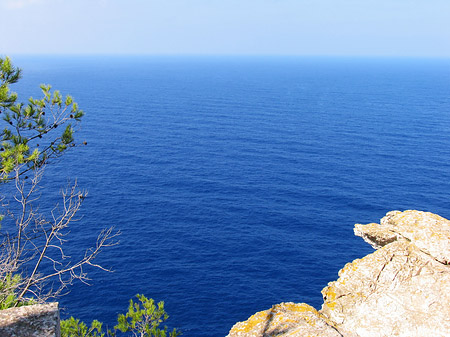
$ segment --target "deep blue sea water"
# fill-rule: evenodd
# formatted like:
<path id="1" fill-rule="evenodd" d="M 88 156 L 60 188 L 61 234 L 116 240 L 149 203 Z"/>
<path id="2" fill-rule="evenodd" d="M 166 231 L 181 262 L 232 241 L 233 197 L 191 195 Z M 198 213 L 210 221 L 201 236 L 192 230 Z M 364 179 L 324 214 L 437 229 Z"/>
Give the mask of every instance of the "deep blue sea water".
<path id="1" fill-rule="evenodd" d="M 308 302 L 319 309 L 322 302 L 321 290 L 345 264 L 373 250 L 352 232 L 353 224 L 376 222 L 390 210 L 420 209 L 450 218 L 450 60 L 263 57 L 28 57 L 13 57 L 15 64 L 24 70 L 22 81 L 13 87 L 24 101 L 30 95 L 38 96 L 40 83 L 48 83 L 65 93 L 71 93 L 86 113 L 78 139 L 87 141 L 88 146 L 77 148 L 47 170 L 45 197 L 49 198 L 66 184 L 68 177 L 77 177 L 79 185 L 90 192 L 82 208 L 83 220 L 74 224 L 71 233 L 74 252 L 89 244 L 102 228 L 114 226 L 122 232 L 120 245 L 105 251 L 98 262 L 114 269 L 114 274 L 93 270 L 91 286 L 75 283 L 70 294 L 60 299 L 64 318 L 73 315 L 87 321 L 96 318 L 110 324 L 126 309 L 128 299 L 138 292 L 165 302 L 169 315 L 168 326 L 180 328 L 186 337 L 206 337 L 225 336 L 233 324 L 283 301 Z"/>

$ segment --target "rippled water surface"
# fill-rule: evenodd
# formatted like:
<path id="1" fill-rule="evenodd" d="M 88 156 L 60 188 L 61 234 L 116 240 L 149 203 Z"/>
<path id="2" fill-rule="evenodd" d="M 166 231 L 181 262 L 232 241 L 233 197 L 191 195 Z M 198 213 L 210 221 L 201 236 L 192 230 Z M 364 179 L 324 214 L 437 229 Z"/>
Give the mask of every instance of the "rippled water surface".
<path id="1" fill-rule="evenodd" d="M 115 273 L 93 272 L 91 286 L 76 284 L 69 295 L 61 299 L 62 317 L 73 315 L 84 320 L 99 319 L 111 325 L 119 312 L 125 311 L 128 299 L 138 292 L 165 302 L 170 318 L 167 325 L 181 329 L 186 337 L 225 336 L 234 323 L 282 301 L 307 302 L 319 308 L 322 302 L 320 290 L 336 277 L 343 264 L 373 251 L 362 239 L 353 236 L 353 223 L 377 222 L 389 210 L 420 209 L 450 217 L 450 60 L 443 60 L 181 57 L 39 57 L 14 57 L 15 64 L 25 69 L 23 79 L 13 89 L 19 92 L 24 100 L 30 95 L 38 96 L 38 84 L 49 83 L 64 93 L 72 94 L 86 113 L 78 139 L 87 141 L 88 146 L 76 149 L 47 170 L 46 197 L 66 184 L 68 177 L 78 177 L 78 184 L 90 191 L 83 208 L 83 221 L 74 224 L 71 234 L 74 252 L 89 244 L 103 227 L 114 226 L 122 232 L 120 245 L 104 252 L 98 261 L 114 269 Z"/>

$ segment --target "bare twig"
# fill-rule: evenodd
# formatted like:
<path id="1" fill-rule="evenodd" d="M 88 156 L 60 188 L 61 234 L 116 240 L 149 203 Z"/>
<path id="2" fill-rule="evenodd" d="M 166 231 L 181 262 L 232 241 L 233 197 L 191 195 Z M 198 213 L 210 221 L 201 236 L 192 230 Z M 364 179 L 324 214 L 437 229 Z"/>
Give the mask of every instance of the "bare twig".
<path id="1" fill-rule="evenodd" d="M 10 211 L 10 218 L 15 220 L 16 230 L 15 235 L 5 234 L 1 243 L 0 262 L 0 284 L 6 285 L 0 291 L 4 293 L 16 292 L 18 302 L 25 301 L 31 296 L 38 303 L 61 294 L 65 288 L 76 280 L 87 283 L 89 280 L 86 268 L 92 267 L 107 271 L 108 269 L 95 262 L 96 257 L 105 248 L 118 244 L 117 237 L 120 233 L 111 228 L 101 231 L 92 247 L 85 250 L 84 255 L 73 262 L 65 252 L 66 236 L 70 233 L 69 228 L 72 223 L 80 220 L 77 216 L 87 192 L 79 190 L 76 181 L 62 192 L 62 203 L 54 207 L 48 220 L 40 213 L 35 205 L 39 199 L 38 186 L 43 174 L 43 167 L 34 171 L 33 179 L 23 179 L 19 173 L 20 169 L 16 169 L 15 184 L 17 193 L 14 198 L 19 205 L 18 214 L 14 214 Z M 7 281 L 15 274 L 21 274 L 21 280 L 11 285 Z M 44 267 L 43 261 L 49 261 L 52 268 Z M 49 288 L 48 284 L 53 282 L 53 286 Z M 0 301 L 4 298 L 0 295 Z"/>

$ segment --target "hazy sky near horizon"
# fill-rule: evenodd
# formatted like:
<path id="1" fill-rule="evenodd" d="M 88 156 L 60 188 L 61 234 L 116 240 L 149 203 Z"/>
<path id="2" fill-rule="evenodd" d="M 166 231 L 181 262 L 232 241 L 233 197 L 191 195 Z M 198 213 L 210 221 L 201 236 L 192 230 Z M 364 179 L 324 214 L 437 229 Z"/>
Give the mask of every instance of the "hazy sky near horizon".
<path id="1" fill-rule="evenodd" d="M 450 0 L 220 0 L 0 0 L 0 55 L 29 54 L 165 54 L 310 55 L 450 57 Z"/>

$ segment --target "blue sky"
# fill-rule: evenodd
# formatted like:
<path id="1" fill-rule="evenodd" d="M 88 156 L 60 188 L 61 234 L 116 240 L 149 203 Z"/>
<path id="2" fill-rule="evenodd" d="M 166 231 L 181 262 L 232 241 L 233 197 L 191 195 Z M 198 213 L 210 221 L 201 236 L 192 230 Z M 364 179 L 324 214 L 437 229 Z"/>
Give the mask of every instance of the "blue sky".
<path id="1" fill-rule="evenodd" d="M 298 55 L 327 55 L 439 57 L 450 57 L 450 0 L 231 0 L 0 0 L 0 55 L 29 54 L 179 54 Z"/>

